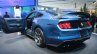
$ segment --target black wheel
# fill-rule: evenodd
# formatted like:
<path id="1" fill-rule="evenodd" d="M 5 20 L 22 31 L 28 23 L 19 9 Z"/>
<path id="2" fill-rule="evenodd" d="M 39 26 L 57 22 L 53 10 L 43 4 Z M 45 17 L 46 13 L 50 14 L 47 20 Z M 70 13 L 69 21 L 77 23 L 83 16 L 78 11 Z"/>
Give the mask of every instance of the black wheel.
<path id="1" fill-rule="evenodd" d="M 35 38 L 34 39 L 37 46 L 42 47 L 42 48 L 46 46 L 45 43 L 44 39 L 44 35 L 43 31 L 39 28 L 36 28 L 34 34 L 35 32 Z"/>
<path id="2" fill-rule="evenodd" d="M 78 44 L 83 44 L 84 41 L 79 41 Z"/>

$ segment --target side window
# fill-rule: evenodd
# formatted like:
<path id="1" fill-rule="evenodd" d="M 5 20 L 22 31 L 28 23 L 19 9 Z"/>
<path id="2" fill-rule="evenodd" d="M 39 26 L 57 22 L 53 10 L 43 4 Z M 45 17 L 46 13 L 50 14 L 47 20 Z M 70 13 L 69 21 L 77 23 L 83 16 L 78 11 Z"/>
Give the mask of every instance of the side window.
<path id="1" fill-rule="evenodd" d="M 29 14 L 28 18 L 34 18 L 36 16 L 36 12 L 33 12 Z"/>
<path id="2" fill-rule="evenodd" d="M 38 11 L 35 17 L 36 18 L 44 16 L 43 15 L 43 14 L 39 12 Z"/>
<path id="3" fill-rule="evenodd" d="M 30 14 L 28 18 L 37 18 L 43 16 L 43 14 L 39 12 L 34 12 Z"/>

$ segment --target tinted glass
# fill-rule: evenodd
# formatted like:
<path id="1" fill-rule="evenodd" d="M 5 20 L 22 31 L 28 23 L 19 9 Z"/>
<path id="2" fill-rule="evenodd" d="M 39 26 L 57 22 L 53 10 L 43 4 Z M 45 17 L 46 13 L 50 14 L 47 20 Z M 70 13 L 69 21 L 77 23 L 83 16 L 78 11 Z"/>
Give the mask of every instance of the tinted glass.
<path id="1" fill-rule="evenodd" d="M 55 11 L 45 11 L 48 13 L 55 16 L 58 15 Z"/>
<path id="2" fill-rule="evenodd" d="M 43 14 L 39 12 L 32 12 L 29 16 L 28 18 L 37 18 L 43 16 Z"/>
<path id="3" fill-rule="evenodd" d="M 82 12 L 63 12 L 59 11 L 61 12 L 49 11 L 45 11 L 52 15 L 57 16 L 57 18 L 90 18 L 90 15 L 88 13 Z"/>
<path id="4" fill-rule="evenodd" d="M 88 13 L 82 12 L 73 12 L 71 13 L 67 13 L 70 15 L 76 15 L 82 18 L 90 18 L 90 15 Z"/>

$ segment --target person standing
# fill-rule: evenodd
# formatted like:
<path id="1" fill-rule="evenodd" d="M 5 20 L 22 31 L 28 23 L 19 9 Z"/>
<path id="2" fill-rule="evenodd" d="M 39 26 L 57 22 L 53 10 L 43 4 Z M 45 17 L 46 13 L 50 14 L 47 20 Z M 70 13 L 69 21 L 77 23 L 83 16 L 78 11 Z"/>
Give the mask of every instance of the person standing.
<path id="1" fill-rule="evenodd" d="M 17 18 L 21 18 L 21 7 L 18 5 L 17 4 L 15 8 L 14 6 L 14 17 Z"/>
<path id="2" fill-rule="evenodd" d="M 92 13 L 91 18 L 91 19 L 92 31 L 94 31 L 95 21 L 96 23 L 96 17 L 94 13 Z"/>
<path id="3" fill-rule="evenodd" d="M 9 14 L 7 13 L 9 12 L 5 12 L 5 16 L 4 14 L 3 18 L 10 18 Z"/>

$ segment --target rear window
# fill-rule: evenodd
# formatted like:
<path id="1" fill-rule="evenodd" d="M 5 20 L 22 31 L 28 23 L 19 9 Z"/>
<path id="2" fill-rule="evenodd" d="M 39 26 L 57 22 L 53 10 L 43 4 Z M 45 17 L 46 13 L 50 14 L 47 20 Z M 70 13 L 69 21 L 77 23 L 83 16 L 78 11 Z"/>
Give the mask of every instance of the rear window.
<path id="1" fill-rule="evenodd" d="M 90 17 L 89 13 L 81 12 L 74 12 L 70 13 L 67 14 L 71 15 L 74 15 L 78 16 L 82 18 L 90 18 Z"/>
<path id="2" fill-rule="evenodd" d="M 52 15 L 57 16 L 57 18 L 90 18 L 90 15 L 88 13 L 82 12 L 61 12 L 49 11 L 45 11 L 48 13 Z"/>
<path id="3" fill-rule="evenodd" d="M 55 11 L 45 11 L 48 13 L 55 16 L 58 15 Z"/>

